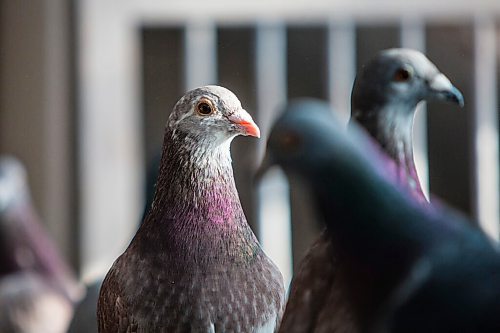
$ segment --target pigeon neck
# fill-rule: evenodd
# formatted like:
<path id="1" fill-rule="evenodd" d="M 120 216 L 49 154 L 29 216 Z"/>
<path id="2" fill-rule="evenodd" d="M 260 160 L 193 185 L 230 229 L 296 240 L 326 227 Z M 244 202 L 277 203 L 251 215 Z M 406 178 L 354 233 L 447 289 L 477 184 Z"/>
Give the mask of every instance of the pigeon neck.
<path id="1" fill-rule="evenodd" d="M 313 169 L 310 178 L 314 181 L 315 192 L 319 193 L 318 200 L 323 212 L 328 215 L 323 218 L 331 224 L 333 233 L 340 243 L 351 251 L 351 255 L 359 255 L 361 263 L 365 259 L 381 265 L 390 262 L 389 258 L 408 257 L 419 243 L 419 236 L 411 232 L 417 224 L 413 221 L 423 214 L 422 208 L 404 192 L 395 189 L 392 177 L 386 173 L 385 167 L 379 157 L 371 152 L 366 156 L 362 156 L 356 152 L 350 152 L 339 156 L 335 156 L 335 160 L 325 164 L 318 169 Z M 392 246 L 386 246 L 388 241 Z"/>
<path id="2" fill-rule="evenodd" d="M 353 118 L 365 128 L 368 132 L 378 143 L 382 148 L 385 153 L 391 160 L 391 162 L 387 169 L 392 173 L 396 181 L 402 185 L 409 188 L 410 192 L 418 201 L 423 202 L 427 201 L 421 187 L 418 177 L 414 160 L 412 138 L 415 107 L 387 107 L 374 111 L 353 111 Z"/>
<path id="3" fill-rule="evenodd" d="M 196 142 L 191 137 L 180 135 L 172 136 L 166 142 L 161 161 L 153 209 L 158 211 L 163 218 L 175 220 L 193 215 L 203 219 L 208 223 L 217 225 L 230 223 L 244 218 L 234 180 L 229 147 L 232 139 L 229 139 L 221 144 L 208 146 Z"/>
<path id="4" fill-rule="evenodd" d="M 204 150 L 199 143 L 191 145 L 191 138 L 183 136 L 175 136 L 167 131 L 160 167 L 155 196 L 152 206 L 138 232 L 136 237 L 143 239 L 144 246 L 154 248 L 154 253 L 167 253 L 176 260 L 184 260 L 184 264 L 193 262 L 210 267 L 215 263 L 223 264 L 228 261 L 246 263 L 261 252 L 259 245 L 245 218 L 234 181 L 229 148 L 231 140 Z"/>

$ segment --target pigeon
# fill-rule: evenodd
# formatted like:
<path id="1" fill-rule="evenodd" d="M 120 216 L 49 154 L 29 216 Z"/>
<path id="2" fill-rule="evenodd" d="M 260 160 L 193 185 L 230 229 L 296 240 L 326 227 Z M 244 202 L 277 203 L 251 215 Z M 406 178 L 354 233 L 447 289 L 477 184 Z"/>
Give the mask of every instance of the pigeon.
<path id="1" fill-rule="evenodd" d="M 66 332 L 73 310 L 74 303 L 78 301 L 83 295 L 83 289 L 68 266 L 57 251 L 54 245 L 44 230 L 32 205 L 28 188 L 26 172 L 22 164 L 15 158 L 8 156 L 0 156 L 0 332 L 26 333 L 30 332 L 53 333 L 59 333 Z"/>
<path id="2" fill-rule="evenodd" d="M 407 189 L 387 174 L 382 151 L 374 151 L 366 134 L 353 125 L 348 135 L 332 113 L 286 112 L 274 125 L 267 143 L 267 159 L 281 166 L 287 175 L 298 177 L 309 187 L 321 217 L 327 226 L 335 255 L 337 271 L 336 277 L 344 286 L 342 291 L 351 308 L 356 331 L 365 332 L 500 332 L 500 253 L 497 245 L 461 214 L 445 206 L 424 206 L 415 200 Z M 329 315 L 335 316 L 334 308 Z"/>
<path id="3" fill-rule="evenodd" d="M 454 103 L 463 106 L 464 100 L 462 95 L 425 55 L 418 51 L 409 49 L 388 49 L 380 52 L 363 67 L 355 80 L 351 98 L 351 124 L 359 124 L 371 136 L 370 145 L 373 150 L 383 150 L 385 172 L 393 177 L 401 186 L 406 187 L 414 199 L 424 205 L 428 204 L 420 184 L 414 162 L 412 140 L 412 131 L 414 115 L 418 103 L 425 100 L 429 101 L 438 100 Z M 331 241 L 328 233 L 323 231 L 302 260 L 297 273 L 292 282 L 289 297 L 281 326 L 281 332 L 313 332 L 352 331 L 354 323 L 348 306 L 344 300 L 334 277 L 337 271 L 332 253 Z M 300 100 L 286 108 L 292 112 L 308 112 L 312 107 L 326 113 L 331 112 L 326 104 L 312 100 Z M 334 308 L 336 316 L 330 315 Z"/>
<path id="4" fill-rule="evenodd" d="M 464 103 L 463 95 L 450 81 L 423 53 L 412 49 L 396 49 L 382 50 L 362 68 L 355 80 L 351 97 L 351 122 L 355 121 L 363 127 L 376 141 L 390 158 L 387 163 L 388 172 L 393 172 L 399 183 L 408 187 L 417 201 L 426 201 L 416 170 L 413 153 L 412 135 L 413 122 L 417 105 L 422 101 L 442 101 L 454 103 L 462 107 Z"/>
<path id="5" fill-rule="evenodd" d="M 233 93 L 225 88 L 217 86 L 205 86 L 188 91 L 176 104 L 167 122 L 155 196 L 152 207 L 127 249 L 115 262 L 106 276 L 102 285 L 98 305 L 98 332 L 274 332 L 281 316 L 284 302 L 284 287 L 281 273 L 263 251 L 246 221 L 235 185 L 231 163 L 230 144 L 233 138 L 239 135 L 260 137 L 259 129 Z"/>

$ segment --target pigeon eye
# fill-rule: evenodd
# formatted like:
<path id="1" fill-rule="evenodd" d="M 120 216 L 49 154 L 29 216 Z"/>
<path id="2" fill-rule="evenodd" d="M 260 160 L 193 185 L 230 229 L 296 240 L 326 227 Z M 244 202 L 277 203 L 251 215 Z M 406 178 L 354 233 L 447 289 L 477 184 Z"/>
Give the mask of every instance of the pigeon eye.
<path id="1" fill-rule="evenodd" d="M 196 107 L 196 110 L 200 115 L 205 116 L 210 115 L 214 112 L 214 108 L 212 104 L 209 100 L 205 99 L 201 99 L 198 103 Z"/>
<path id="2" fill-rule="evenodd" d="M 401 67 L 403 68 L 399 68 L 395 73 L 393 77 L 393 80 L 396 82 L 405 82 L 412 78 L 413 74 L 413 71 L 411 67 Z"/>

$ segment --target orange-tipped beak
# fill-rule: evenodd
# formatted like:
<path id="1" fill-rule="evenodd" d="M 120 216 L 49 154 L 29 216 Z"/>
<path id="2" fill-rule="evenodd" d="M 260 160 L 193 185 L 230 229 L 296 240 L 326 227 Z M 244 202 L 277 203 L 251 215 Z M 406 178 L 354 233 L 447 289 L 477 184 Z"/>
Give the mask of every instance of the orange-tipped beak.
<path id="1" fill-rule="evenodd" d="M 245 121 L 237 122 L 237 124 L 241 126 L 245 129 L 246 135 L 252 136 L 258 138 L 260 138 L 260 130 L 258 126 L 252 121 L 251 122 Z"/>
<path id="2" fill-rule="evenodd" d="M 244 133 L 242 134 L 255 137 L 260 138 L 260 130 L 258 126 L 257 126 L 250 115 L 244 110 L 241 111 L 243 112 L 239 112 L 232 115 L 228 117 L 231 122 L 240 126 L 244 129 Z"/>

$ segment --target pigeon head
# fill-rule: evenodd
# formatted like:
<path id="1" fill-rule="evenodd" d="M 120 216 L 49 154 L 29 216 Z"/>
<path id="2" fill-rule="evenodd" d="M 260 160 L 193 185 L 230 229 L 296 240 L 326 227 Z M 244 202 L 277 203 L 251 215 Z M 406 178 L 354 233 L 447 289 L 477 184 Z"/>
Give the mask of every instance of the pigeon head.
<path id="1" fill-rule="evenodd" d="M 390 172 L 394 174 L 400 184 L 407 186 L 417 200 L 423 202 L 427 201 L 420 185 L 413 157 L 413 146 L 412 141 L 413 123 L 417 105 L 422 101 L 430 101 L 437 100 L 451 102 L 462 106 L 464 102 L 462 94 L 453 86 L 448 78 L 438 70 L 434 64 L 422 53 L 412 49 L 389 49 L 380 52 L 363 67 L 356 77 L 351 97 L 351 118 L 361 125 L 375 140 L 390 158 L 387 162 Z"/>
<path id="2" fill-rule="evenodd" d="M 282 114 L 275 122 L 267 142 L 266 154 L 256 175 L 256 179 L 260 180 L 265 173 L 272 165 L 277 164 L 281 165 L 287 172 L 292 171 L 293 167 L 297 163 L 303 162 L 304 153 L 321 154 L 321 149 L 316 150 L 317 145 L 315 143 L 319 138 L 314 137 L 324 135 L 329 133 L 327 127 L 335 125 L 334 116 L 328 104 L 319 100 L 305 98 L 295 100 L 289 103 L 285 108 Z M 325 131 L 320 131 L 310 130 L 316 126 L 316 124 L 325 127 Z M 340 127 L 335 131 L 341 131 Z"/>
<path id="3" fill-rule="evenodd" d="M 16 212 L 20 207 L 28 198 L 28 192 L 26 183 L 27 179 L 25 167 L 16 159 L 9 156 L 1 156 L 0 159 L 0 276 L 7 274 L 20 268 L 19 262 L 25 262 L 24 258 L 32 257 L 29 250 L 25 247 L 18 246 L 18 239 L 19 235 L 16 231 L 20 228 L 20 224 L 16 219 Z"/>
<path id="4" fill-rule="evenodd" d="M 345 129 L 341 122 L 331 110 L 326 102 L 304 99 L 295 101 L 289 104 L 273 126 L 267 144 L 266 156 L 263 161 L 261 170 L 277 163 L 288 172 L 294 173 L 306 166 L 313 166 L 320 165 L 311 161 L 320 161 L 331 156 L 332 151 L 340 153 L 350 145 Z M 356 127 L 353 132 L 359 131 Z M 308 171 L 312 170 L 308 167 Z"/>
<path id="5" fill-rule="evenodd" d="M 191 138 L 197 142 L 203 142 L 209 145 L 217 146 L 233 138 L 238 135 L 260 137 L 260 133 L 259 129 L 247 111 L 243 109 L 239 100 L 230 90 L 219 86 L 204 86 L 192 90 L 186 93 L 175 105 L 167 126 L 176 135 L 180 135 Z"/>
<path id="6" fill-rule="evenodd" d="M 268 139 L 266 153 L 257 175 L 262 175 L 271 165 L 279 165 L 288 175 L 298 175 L 300 179 L 304 176 L 319 182 L 316 187 L 324 188 L 328 186 L 323 182 L 327 179 L 337 183 L 336 187 L 351 191 L 354 185 L 349 181 L 362 174 L 371 174 L 375 173 L 382 179 L 392 182 L 394 178 L 385 171 L 385 153 L 379 149 L 374 149 L 373 140 L 355 123 L 351 124 L 348 132 L 341 120 L 330 108 L 327 103 L 317 101 L 299 100 L 289 104 L 283 113 L 276 121 L 273 126 Z"/>
<path id="7" fill-rule="evenodd" d="M 412 113 L 419 102 L 425 100 L 438 100 L 450 102 L 463 106 L 464 100 L 459 90 L 453 86 L 448 78 L 438 70 L 436 66 L 422 53 L 412 49 L 389 49 L 380 52 L 362 69 L 355 81 L 352 97 L 353 110 L 364 111 L 368 109 L 379 108 L 392 105 L 402 111 L 407 110 Z"/>
<path id="8" fill-rule="evenodd" d="M 153 209 L 170 206 L 169 214 L 185 216 L 186 210 L 198 210 L 204 201 L 208 210 L 211 204 L 210 199 L 214 199 L 216 190 L 207 182 L 195 183 L 192 179 L 216 179 L 220 187 L 217 191 L 222 191 L 227 196 L 228 190 L 224 186 L 229 187 L 235 193 L 230 146 L 233 138 L 239 135 L 259 137 L 261 132 L 247 111 L 243 109 L 239 100 L 230 90 L 219 86 L 205 86 L 188 91 L 175 105 L 167 122 L 155 194 L 153 201 Z"/>

